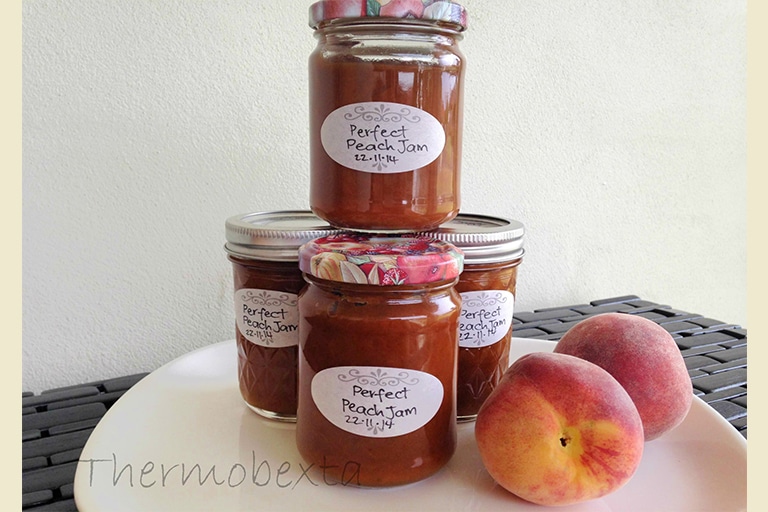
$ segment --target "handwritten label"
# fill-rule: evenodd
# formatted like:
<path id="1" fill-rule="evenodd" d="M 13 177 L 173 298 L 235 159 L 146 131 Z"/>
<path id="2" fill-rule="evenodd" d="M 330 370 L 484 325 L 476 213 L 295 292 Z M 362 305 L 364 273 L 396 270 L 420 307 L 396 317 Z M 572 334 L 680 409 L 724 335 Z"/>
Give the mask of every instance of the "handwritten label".
<path id="1" fill-rule="evenodd" d="M 236 324 L 239 331 L 248 341 L 261 346 L 276 348 L 280 348 L 298 345 L 298 329 L 299 317 L 297 303 L 298 298 L 296 294 L 268 290 L 243 288 L 235 292 L 235 302 Z"/>
<path id="2" fill-rule="evenodd" d="M 326 369 L 316 374 L 311 383 L 312 398 L 320 411 L 332 424 L 348 432 L 365 437 L 389 438 L 410 433 L 426 425 L 436 414 L 442 403 L 444 392 L 442 384 L 435 376 L 421 371 L 387 367 L 358 367 L 346 366 Z"/>
<path id="3" fill-rule="evenodd" d="M 479 348 L 497 343 L 508 333 L 511 327 L 514 308 L 514 295 L 508 291 L 497 290 L 461 293 L 462 303 L 459 336 L 459 346 L 466 348 Z"/>
<path id="4" fill-rule="evenodd" d="M 321 142 L 328 155 L 339 164 L 355 170 L 373 173 L 397 173 L 410 171 L 427 165 L 435 160 L 443 151 L 445 144 L 445 132 L 440 122 L 429 113 L 415 107 L 396 103 L 382 102 L 363 102 L 343 106 L 335 110 L 328 115 L 321 128 Z"/>

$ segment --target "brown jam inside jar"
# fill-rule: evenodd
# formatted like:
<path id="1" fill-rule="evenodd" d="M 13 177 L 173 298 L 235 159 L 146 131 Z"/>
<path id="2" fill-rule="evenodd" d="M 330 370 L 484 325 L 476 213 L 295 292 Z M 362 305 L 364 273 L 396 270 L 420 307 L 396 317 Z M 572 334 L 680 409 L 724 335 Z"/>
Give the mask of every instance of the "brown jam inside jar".
<path id="1" fill-rule="evenodd" d="M 400 231 L 429 230 L 456 216 L 460 205 L 460 183 L 464 58 L 457 46 L 463 26 L 457 23 L 439 23 L 433 20 L 366 17 L 319 22 L 315 27 L 319 45 L 309 58 L 310 122 L 310 205 L 313 212 L 336 227 L 367 231 Z"/>
<path id="2" fill-rule="evenodd" d="M 298 374 L 298 294 L 306 285 L 298 265 L 298 248 L 304 243 L 323 234 L 334 233 L 331 227 L 308 211 L 277 211 L 252 213 L 230 217 L 225 222 L 227 242 L 225 248 L 233 268 L 235 328 L 238 363 L 238 379 L 241 396 L 249 408 L 264 417 L 282 421 L 296 421 Z"/>
<path id="3" fill-rule="evenodd" d="M 250 295 L 251 299 L 244 297 L 242 304 L 250 302 L 249 306 L 242 305 L 234 314 L 244 315 L 243 307 L 250 308 L 249 325 L 243 328 L 236 326 L 239 387 L 244 401 L 259 414 L 276 419 L 295 420 L 297 405 L 297 388 L 298 374 L 297 367 L 298 345 L 273 348 L 252 342 L 246 335 L 257 336 L 267 339 L 270 332 L 297 332 L 294 325 L 285 322 L 285 314 L 278 312 L 285 309 L 275 310 L 274 304 L 283 299 L 283 308 L 296 308 L 296 297 L 306 284 L 296 262 L 247 261 L 230 256 L 233 267 L 235 295 Z M 267 302 L 271 302 L 272 318 L 262 313 L 255 312 Z M 267 290 L 280 292 L 260 300 L 257 296 Z"/>
<path id="4" fill-rule="evenodd" d="M 498 320 L 494 314 L 502 308 L 497 303 L 466 319 L 467 311 L 463 311 L 462 325 L 463 329 L 459 335 L 459 343 L 457 399 L 457 415 L 460 420 L 474 419 L 481 405 L 498 383 L 509 365 L 509 357 L 512 329 L 511 318 Z M 464 298 L 468 292 L 480 292 L 490 290 L 507 291 L 514 296 L 516 291 L 517 270 L 521 260 L 517 259 L 512 262 L 480 265 L 466 264 L 456 288 Z M 506 333 L 498 342 L 480 347 L 471 346 L 481 331 L 477 329 L 468 329 L 467 325 L 476 325 L 481 322 L 487 325 L 486 330 L 503 329 Z"/>
<path id="5" fill-rule="evenodd" d="M 299 398 L 296 435 L 298 449 L 305 461 L 322 467 L 328 479 L 365 487 L 395 486 L 414 482 L 428 477 L 447 464 L 455 451 L 457 441 L 455 387 L 460 298 L 454 288 L 460 267 L 453 266 L 446 272 L 443 263 L 457 255 L 438 254 L 434 268 L 405 266 L 411 262 L 394 255 L 375 254 L 361 246 L 344 255 L 327 252 L 315 254 L 321 261 L 301 265 L 309 284 L 300 295 Z M 428 275 L 431 282 L 409 283 Z M 391 266 L 397 261 L 403 261 L 402 267 Z"/>

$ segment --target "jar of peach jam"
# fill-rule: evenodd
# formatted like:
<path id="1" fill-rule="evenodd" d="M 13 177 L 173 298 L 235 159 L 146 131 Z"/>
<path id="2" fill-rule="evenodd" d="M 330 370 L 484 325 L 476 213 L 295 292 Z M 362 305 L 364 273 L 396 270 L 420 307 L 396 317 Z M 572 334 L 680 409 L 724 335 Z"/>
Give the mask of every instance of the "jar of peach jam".
<path id="1" fill-rule="evenodd" d="M 455 386 L 460 299 L 454 287 L 462 268 L 462 256 L 452 245 L 426 237 L 385 237 L 349 234 L 329 236 L 306 244 L 300 251 L 300 266 L 309 285 L 299 297 L 299 400 L 297 426 L 297 447 L 305 461 L 323 467 L 326 477 L 347 484 L 376 487 L 400 485 L 424 479 L 441 469 L 453 455 L 457 444 Z"/>
<path id="2" fill-rule="evenodd" d="M 473 420 L 482 404 L 494 388 L 509 365 L 509 357 L 518 267 L 522 260 L 524 252 L 523 246 L 524 226 L 518 221 L 481 215 L 459 214 L 455 219 L 443 225 L 430 235 L 453 244 L 462 250 L 465 256 L 464 268 L 456 287 L 462 297 L 462 307 L 459 338 L 458 375 L 457 388 L 457 411 L 459 421 Z"/>
<path id="3" fill-rule="evenodd" d="M 305 285 L 298 263 L 298 249 L 300 245 L 316 237 L 334 232 L 331 227 L 308 211 L 280 211 L 252 213 L 230 217 L 225 223 L 227 241 L 225 248 L 233 267 L 236 345 L 238 356 L 238 379 L 242 398 L 250 409 L 268 418 L 286 421 L 295 421 L 297 403 L 298 293 Z"/>
<path id="4" fill-rule="evenodd" d="M 310 26 L 314 28 L 317 45 L 309 58 L 310 166 L 310 207 L 319 216 L 335 226 L 361 231 L 398 232 L 432 229 L 457 215 L 460 204 L 460 175 L 462 143 L 464 58 L 458 46 L 466 27 L 467 11 L 458 3 L 426 0 L 407 2 L 380 2 L 376 0 L 324 0 L 310 6 Z"/>

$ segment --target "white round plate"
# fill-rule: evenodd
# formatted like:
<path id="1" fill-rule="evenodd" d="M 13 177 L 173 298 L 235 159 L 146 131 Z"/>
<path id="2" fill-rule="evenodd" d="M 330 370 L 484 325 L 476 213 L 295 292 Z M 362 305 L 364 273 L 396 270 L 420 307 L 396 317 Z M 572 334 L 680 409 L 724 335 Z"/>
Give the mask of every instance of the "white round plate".
<path id="1" fill-rule="evenodd" d="M 139 511 L 218 511 L 360 510 L 473 511 L 532 511 L 546 508 L 520 500 L 495 484 L 482 465 L 473 436 L 474 422 L 459 424 L 459 446 L 449 465 L 429 479 L 406 486 L 384 489 L 362 489 L 324 481 L 321 469 L 303 462 L 294 444 L 295 425 L 265 420 L 249 410 L 240 399 L 236 373 L 236 351 L 234 339 L 191 352 L 167 364 L 142 379 L 111 407 L 92 433 L 81 454 L 74 483 L 76 502 L 80 512 Z M 678 428 L 646 444 L 640 468 L 624 487 L 601 499 L 565 507 L 557 507 L 557 511 L 632 511 L 717 512 L 746 510 L 747 483 L 746 440 L 718 413 L 696 397 L 685 421 Z M 528 352 L 551 351 L 555 343 L 514 337 L 512 360 Z"/>

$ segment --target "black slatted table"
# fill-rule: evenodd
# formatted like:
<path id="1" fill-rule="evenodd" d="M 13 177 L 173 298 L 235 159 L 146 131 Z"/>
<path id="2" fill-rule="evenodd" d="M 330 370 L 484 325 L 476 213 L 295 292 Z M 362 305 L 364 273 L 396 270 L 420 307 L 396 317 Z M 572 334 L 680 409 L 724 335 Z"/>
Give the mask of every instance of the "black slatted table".
<path id="1" fill-rule="evenodd" d="M 584 318 L 606 312 L 620 312 L 639 315 L 655 321 L 672 334 L 685 359 L 695 393 L 718 412 L 746 438 L 747 432 L 747 328 L 640 299 L 633 294 L 581 304 L 549 308 L 514 314 L 513 333 L 515 337 L 557 341 L 573 325 Z M 148 373 L 142 373 L 45 391 L 39 394 L 22 393 L 22 503 L 24 511 L 77 511 L 73 494 L 73 481 L 80 454 L 90 434 L 103 415 L 126 391 Z"/>
<path id="2" fill-rule="evenodd" d="M 22 505 L 24 510 L 45 511 L 76 511 L 73 493 L 73 484 L 78 458 L 91 432 L 104 414 L 126 391 L 148 373 L 143 373 L 124 377 L 45 391 L 39 394 L 22 393 Z"/>

